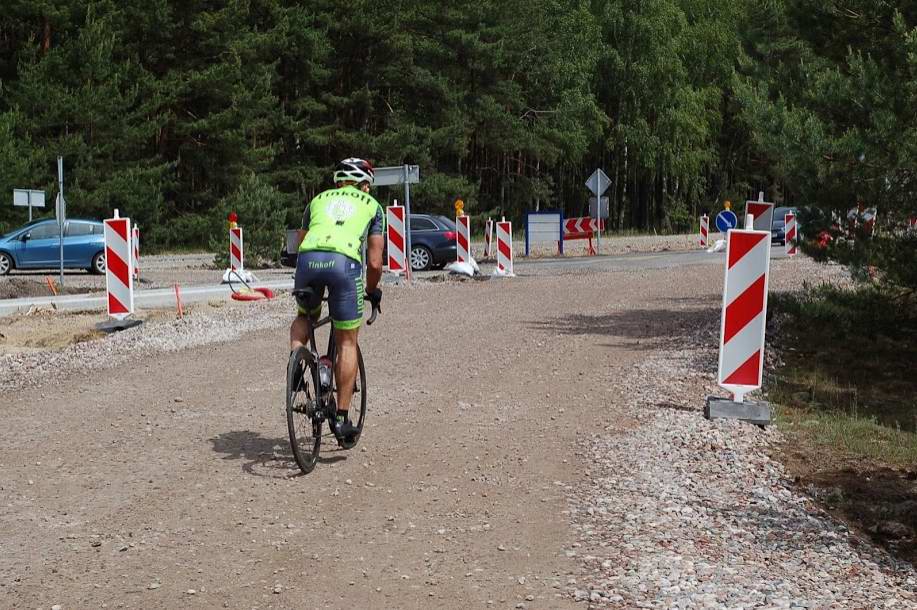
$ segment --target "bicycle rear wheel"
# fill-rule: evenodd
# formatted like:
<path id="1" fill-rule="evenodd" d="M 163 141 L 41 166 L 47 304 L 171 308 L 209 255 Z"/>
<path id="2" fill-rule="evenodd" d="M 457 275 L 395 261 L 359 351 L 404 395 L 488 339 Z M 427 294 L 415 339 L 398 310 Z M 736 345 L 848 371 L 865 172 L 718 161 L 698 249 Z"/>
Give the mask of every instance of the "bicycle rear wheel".
<path id="1" fill-rule="evenodd" d="M 322 423 L 316 411 L 320 408 L 317 400 L 318 376 L 317 367 L 310 354 L 303 346 L 292 352 L 288 363 L 287 376 L 286 409 L 290 441 L 294 459 L 303 473 L 307 474 L 313 470 L 318 459 L 320 449 Z"/>

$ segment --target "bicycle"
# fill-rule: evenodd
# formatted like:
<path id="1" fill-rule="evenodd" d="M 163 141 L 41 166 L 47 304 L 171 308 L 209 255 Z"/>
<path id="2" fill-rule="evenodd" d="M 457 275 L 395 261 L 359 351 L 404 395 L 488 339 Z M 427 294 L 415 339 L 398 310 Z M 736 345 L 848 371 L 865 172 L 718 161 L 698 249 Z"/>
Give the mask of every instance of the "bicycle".
<path id="1" fill-rule="evenodd" d="M 309 350 L 304 345 L 291 353 L 287 369 L 286 412 L 290 441 L 295 461 L 304 475 L 313 470 L 318 460 L 322 438 L 322 428 L 325 421 L 329 422 L 329 430 L 343 449 L 350 449 L 356 446 L 362 433 L 366 412 L 367 396 L 365 370 L 361 352 L 358 345 L 357 350 L 358 371 L 350 414 L 351 420 L 358 429 L 356 436 L 350 441 L 336 436 L 333 425 L 336 415 L 336 384 L 333 365 L 336 354 L 336 344 L 333 329 L 330 334 L 326 354 L 320 357 L 317 352 L 316 329 L 331 323 L 330 314 L 310 325 Z M 293 296 L 306 301 L 314 294 L 310 288 L 293 290 Z M 372 325 L 381 309 L 374 304 L 367 325 Z M 354 411 L 359 411 L 355 419 Z"/>

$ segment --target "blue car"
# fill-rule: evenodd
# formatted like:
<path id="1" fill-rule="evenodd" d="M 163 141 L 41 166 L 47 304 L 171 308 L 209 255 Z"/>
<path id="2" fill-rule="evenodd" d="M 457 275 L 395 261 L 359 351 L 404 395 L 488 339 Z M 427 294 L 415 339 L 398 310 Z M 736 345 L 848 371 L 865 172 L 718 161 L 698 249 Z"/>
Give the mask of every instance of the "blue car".
<path id="1" fill-rule="evenodd" d="M 0 276 L 8 274 L 12 269 L 48 269 L 59 268 L 60 246 L 59 227 L 55 218 L 33 221 L 0 237 Z M 64 267 L 87 269 L 92 273 L 101 274 L 105 272 L 104 239 L 104 224 L 95 220 L 70 219 L 65 222 L 63 245 Z"/>

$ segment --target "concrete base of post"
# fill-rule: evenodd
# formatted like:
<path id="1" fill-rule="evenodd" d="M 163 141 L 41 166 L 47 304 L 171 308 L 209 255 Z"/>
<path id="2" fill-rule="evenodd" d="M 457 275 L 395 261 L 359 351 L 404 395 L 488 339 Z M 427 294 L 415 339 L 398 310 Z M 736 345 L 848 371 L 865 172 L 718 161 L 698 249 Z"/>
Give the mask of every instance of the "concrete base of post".
<path id="1" fill-rule="evenodd" d="M 387 285 L 392 285 L 399 286 L 405 283 L 404 273 L 385 271 L 384 270 L 382 280 L 382 284 Z"/>
<path id="2" fill-rule="evenodd" d="M 138 319 L 126 318 L 120 320 L 112 318 L 106 321 L 96 324 L 96 329 L 109 334 L 116 332 L 121 331 L 141 325 L 143 321 Z"/>
<path id="3" fill-rule="evenodd" d="M 736 419 L 761 426 L 771 425 L 771 411 L 769 403 L 765 402 L 744 401 L 740 403 L 722 397 L 708 396 L 705 403 L 704 416 L 708 419 Z"/>

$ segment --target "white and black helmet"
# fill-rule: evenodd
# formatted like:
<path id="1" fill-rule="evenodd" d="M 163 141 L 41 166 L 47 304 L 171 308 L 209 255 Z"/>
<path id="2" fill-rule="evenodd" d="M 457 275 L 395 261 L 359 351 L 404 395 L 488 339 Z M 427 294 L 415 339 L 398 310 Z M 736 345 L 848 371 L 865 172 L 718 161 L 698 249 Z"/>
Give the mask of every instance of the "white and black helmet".
<path id="1" fill-rule="evenodd" d="M 335 170 L 333 179 L 335 183 L 350 181 L 358 183 L 367 182 L 372 186 L 374 181 L 374 169 L 371 163 L 365 160 L 357 158 L 349 158 L 340 162 L 337 166 Z"/>

